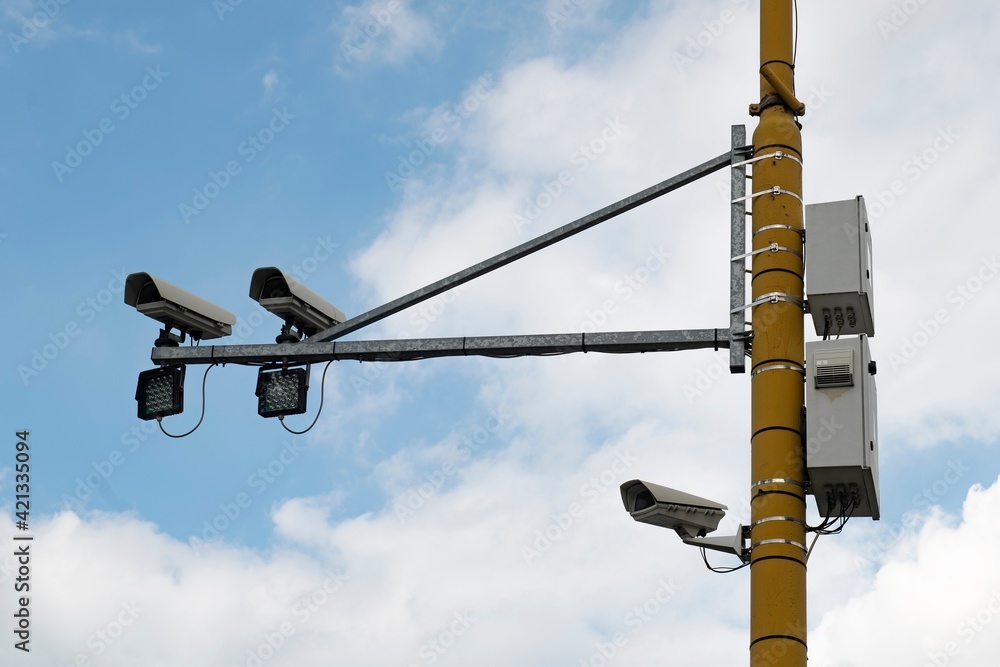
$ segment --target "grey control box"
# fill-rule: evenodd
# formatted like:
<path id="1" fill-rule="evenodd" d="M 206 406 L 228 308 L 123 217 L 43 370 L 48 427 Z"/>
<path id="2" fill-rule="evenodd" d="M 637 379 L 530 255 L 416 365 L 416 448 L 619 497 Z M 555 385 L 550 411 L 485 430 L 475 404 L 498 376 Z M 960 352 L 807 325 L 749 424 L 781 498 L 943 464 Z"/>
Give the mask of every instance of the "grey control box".
<path id="1" fill-rule="evenodd" d="M 863 336 L 819 341 L 807 343 L 806 410 L 806 463 L 810 484 L 810 491 L 815 497 L 820 514 L 826 518 L 846 515 L 879 518 L 878 449 L 875 366 L 871 359 L 867 336 Z"/>
<path id="2" fill-rule="evenodd" d="M 805 210 L 806 222 L 806 291 L 809 307 L 817 335 L 874 335 L 871 236 L 863 197 L 859 196 L 854 199 L 808 205 Z"/>

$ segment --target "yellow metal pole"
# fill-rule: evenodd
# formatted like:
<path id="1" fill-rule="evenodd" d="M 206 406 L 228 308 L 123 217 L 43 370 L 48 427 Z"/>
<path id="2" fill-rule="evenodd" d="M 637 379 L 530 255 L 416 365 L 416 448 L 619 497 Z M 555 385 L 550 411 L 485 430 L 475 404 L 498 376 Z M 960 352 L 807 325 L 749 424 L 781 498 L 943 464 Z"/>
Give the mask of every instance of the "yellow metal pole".
<path id="1" fill-rule="evenodd" d="M 753 250 L 772 248 L 753 256 L 752 284 L 753 312 L 751 440 L 752 452 L 751 527 L 751 667 L 806 667 L 805 465 L 801 434 L 804 397 L 803 222 L 801 133 L 795 116 L 804 113 L 804 106 L 795 98 L 793 68 L 793 0 L 761 0 L 760 75 L 761 102 L 751 106 L 751 114 L 761 116 L 753 138 L 754 158 L 765 158 L 753 163 L 752 194 L 769 192 L 752 198 Z"/>

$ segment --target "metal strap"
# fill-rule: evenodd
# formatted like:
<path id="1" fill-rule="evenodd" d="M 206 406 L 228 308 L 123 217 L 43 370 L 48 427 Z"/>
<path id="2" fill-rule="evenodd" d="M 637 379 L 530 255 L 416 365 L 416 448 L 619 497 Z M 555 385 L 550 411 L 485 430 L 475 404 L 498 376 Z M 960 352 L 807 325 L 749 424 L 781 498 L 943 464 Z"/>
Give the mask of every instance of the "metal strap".
<path id="1" fill-rule="evenodd" d="M 802 373 L 803 375 L 807 374 L 804 368 L 787 364 L 765 364 L 753 370 L 751 374 L 751 378 L 763 372 L 773 370 L 791 370 Z"/>
<path id="2" fill-rule="evenodd" d="M 774 516 L 761 519 L 751 524 L 751 529 L 761 524 L 776 521 L 784 521 L 793 522 L 803 526 L 806 526 L 805 522 L 794 517 L 782 516 Z"/>
<path id="3" fill-rule="evenodd" d="M 767 247 L 763 248 L 736 256 L 730 259 L 735 262 L 735 261 L 766 252 L 777 252 L 781 251 L 790 252 L 802 258 L 802 253 L 797 250 L 778 245 L 777 243 L 772 243 Z"/>
<path id="4" fill-rule="evenodd" d="M 779 224 L 772 224 L 760 228 L 754 231 L 753 235 L 755 236 L 762 232 L 777 229 L 789 230 L 797 233 L 801 237 L 805 238 L 805 230 L 801 228 L 797 228 L 789 225 Z"/>
<path id="5" fill-rule="evenodd" d="M 788 478 L 771 478 L 762 480 L 761 480 L 752 485 L 751 490 L 755 489 L 761 486 L 773 484 L 787 484 L 799 486 L 805 489 L 806 484 L 801 481 Z"/>
<path id="6" fill-rule="evenodd" d="M 794 295 L 778 292 L 772 292 L 763 295 L 749 304 L 745 304 L 731 311 L 736 312 L 761 305 L 765 303 L 776 303 L 780 301 L 791 303 L 804 308 L 804 303 L 802 299 Z"/>
<path id="7" fill-rule="evenodd" d="M 783 189 L 778 186 L 775 186 L 770 189 L 748 195 L 744 197 L 732 200 L 732 203 L 736 203 L 740 201 L 748 200 L 765 195 L 774 195 L 785 194 L 794 197 L 804 205 L 804 202 L 801 196 L 791 191 Z"/>
<path id="8" fill-rule="evenodd" d="M 786 152 L 779 150 L 773 153 L 748 159 L 744 161 L 733 164 L 732 167 L 738 167 L 744 165 L 751 164 L 765 159 L 772 158 L 776 160 L 789 159 L 803 166 L 802 162 L 798 157 Z"/>
<path id="9" fill-rule="evenodd" d="M 772 544 L 788 544 L 800 548 L 803 552 L 807 552 L 805 545 L 796 541 L 786 539 L 777 538 L 773 539 L 767 539 L 751 544 L 751 551 L 757 547 Z"/>

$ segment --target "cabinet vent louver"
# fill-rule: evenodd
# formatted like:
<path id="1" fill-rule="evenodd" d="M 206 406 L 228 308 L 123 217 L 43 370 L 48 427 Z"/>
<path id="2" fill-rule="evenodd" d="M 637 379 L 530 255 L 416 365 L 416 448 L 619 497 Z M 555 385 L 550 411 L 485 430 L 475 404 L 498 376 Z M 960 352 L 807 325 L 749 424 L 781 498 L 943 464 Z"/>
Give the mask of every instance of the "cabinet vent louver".
<path id="1" fill-rule="evenodd" d="M 839 387 L 849 387 L 854 385 L 854 373 L 853 354 L 851 349 L 830 349 L 817 354 L 815 362 L 815 388 L 824 389 Z"/>

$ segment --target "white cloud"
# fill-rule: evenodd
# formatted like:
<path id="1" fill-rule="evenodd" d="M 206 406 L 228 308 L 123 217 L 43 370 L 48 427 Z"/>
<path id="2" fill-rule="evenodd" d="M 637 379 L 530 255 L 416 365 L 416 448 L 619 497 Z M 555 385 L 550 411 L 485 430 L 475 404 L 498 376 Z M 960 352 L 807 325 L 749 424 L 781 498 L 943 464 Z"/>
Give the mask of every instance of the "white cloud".
<path id="1" fill-rule="evenodd" d="M 6 38 L 14 54 L 18 54 L 27 46 L 44 47 L 63 37 L 76 37 L 93 38 L 101 36 L 99 32 L 92 29 L 75 27 L 64 20 L 63 10 L 65 3 L 57 2 L 42 2 L 38 0 L 1 0 L 0 5 L 0 13 L 6 25 Z"/>
<path id="2" fill-rule="evenodd" d="M 426 51 L 437 51 L 442 43 L 430 18 L 415 11 L 408 0 L 366 0 L 362 4 L 344 7 L 340 16 L 332 25 L 333 32 L 338 36 L 337 51 L 337 70 L 345 73 L 360 65 L 401 65 L 416 55 Z"/>
<path id="3" fill-rule="evenodd" d="M 70 664 L 78 653 L 97 659 L 90 635 L 111 628 L 129 604 L 143 608 L 101 656 L 104 664 L 241 665 L 273 652 L 268 665 L 321 664 L 334 652 L 347 665 L 481 663 L 534 665 L 577 664 L 612 648 L 621 665 L 670 659 L 691 666 L 746 661 L 748 580 L 744 574 L 713 576 L 673 534 L 630 522 L 617 495 L 621 481 L 646 476 L 729 504 L 731 531 L 748 503 L 748 385 L 746 377 L 712 374 L 724 352 L 621 356 L 593 354 L 530 360 L 462 360 L 479 387 L 476 414 L 455 416 L 469 425 L 435 438 L 415 432 L 391 458 L 372 461 L 371 495 L 386 494 L 389 501 L 361 515 L 343 517 L 340 493 L 286 500 L 271 513 L 279 546 L 261 552 L 216 543 L 199 553 L 133 516 L 61 514 L 38 526 L 36 665 Z M 920 59 L 960 40 L 959 31 L 918 27 L 974 19 L 929 3 L 887 42 L 876 24 L 891 8 L 857 1 L 826 7 L 803 3 L 803 25 L 818 26 L 801 45 L 800 90 L 819 91 L 806 119 L 807 199 L 838 199 L 864 192 L 871 206 L 896 178 L 907 186 L 894 205 L 874 217 L 883 448 L 902 456 L 914 446 L 911 434 L 940 447 L 943 437 L 995 438 L 1000 425 L 992 415 L 1000 384 L 965 331 L 993 331 L 998 323 L 988 283 L 961 310 L 948 302 L 949 289 L 976 274 L 983 250 L 998 246 L 988 160 L 999 136 L 977 109 L 889 78 L 919 59 L 923 79 L 949 84 L 956 63 Z M 553 56 L 512 63 L 496 75 L 495 89 L 448 143 L 454 163 L 414 173 L 380 236 L 354 259 L 357 280 L 378 300 L 390 299 L 728 150 L 729 129 L 757 93 L 747 45 L 756 43 L 756 16 L 743 10 L 689 62 L 673 59 L 733 2 L 670 13 L 663 7 L 577 62 Z M 389 320 L 382 330 L 419 336 L 725 326 L 728 301 L 728 208 L 724 174 L 674 194 L 472 284 L 455 299 Z M 811 562 L 813 659 L 817 665 L 923 663 L 937 652 L 952 652 L 949 664 L 985 664 L 998 650 L 992 617 L 967 641 L 970 618 L 993 608 L 999 484 L 971 490 L 961 518 L 918 506 L 914 526 L 858 567 L 879 527 L 854 519 L 840 538 L 823 538 Z M 363 439 L 372 421 L 439 388 L 440 367 L 422 365 L 365 379 L 363 396 L 338 385 L 345 412 L 322 421 L 317 439 L 329 443 L 344 421 Z M 405 6 L 373 37 L 362 60 L 396 63 L 436 44 L 429 23 Z M 886 363 L 898 343 L 943 307 L 951 319 L 903 366 Z M 904 166 L 951 123 L 962 138 L 914 181 Z M 967 78 L 989 80 L 998 47 L 991 41 L 980 58 L 962 62 Z M 465 450 L 498 405 L 510 414 L 470 456 Z M 370 3 L 344 11 L 350 26 L 367 20 L 377 5 Z M 532 204 L 539 210 L 525 230 L 513 223 Z M 0 596 L 0 612 L 11 618 L 11 596 Z M 9 540 L 14 528 L 2 518 L 0 537 Z M 647 262 L 652 255 L 669 257 L 654 271 Z M 702 376 L 701 394 L 684 393 Z M 996 11 L 977 24 L 995 26 Z"/>
<path id="4" fill-rule="evenodd" d="M 986 489 L 975 485 L 969 492 L 960 519 L 934 512 L 917 532 L 890 553 L 876 575 L 869 590 L 826 612 L 811 638 L 810 663 L 822 667 L 838 665 L 923 664 L 988 665 L 1000 649 L 1000 572 L 996 567 L 995 555 L 1000 549 L 1000 535 L 995 518 L 1000 508 L 1000 482 Z M 849 559 L 851 554 L 842 549 L 838 555 Z"/>
<path id="5" fill-rule="evenodd" d="M 992 217 L 989 158 L 999 135 L 979 118 L 977 106 L 955 106 L 947 96 L 928 100 L 905 82 L 916 58 L 925 64 L 924 76 L 948 78 L 949 61 L 926 60 L 919 54 L 952 47 L 974 15 L 940 17 L 943 7 L 926 5 L 886 43 L 877 27 L 892 8 L 858 3 L 849 14 L 826 7 L 804 8 L 799 87 L 810 106 L 805 125 L 807 202 L 866 196 L 875 244 L 876 333 L 872 348 L 879 362 L 882 430 L 921 447 L 967 437 L 991 441 L 1000 433 L 1000 421 L 989 407 L 1000 397 L 1000 384 L 992 373 L 964 374 L 943 392 L 939 380 L 979 366 L 980 346 L 967 344 L 969 332 L 994 330 L 998 321 L 991 294 L 1000 286 L 994 252 L 1000 241 Z M 738 113 L 757 92 L 750 69 L 733 67 L 747 58 L 742 46 L 756 41 L 756 16 L 738 3 L 718 3 L 716 7 L 657 14 L 578 62 L 547 56 L 512 64 L 498 76 L 492 93 L 446 145 L 454 167 L 442 168 L 444 147 L 434 157 L 435 167 L 415 167 L 381 237 L 354 261 L 356 273 L 380 300 L 395 297 L 612 202 L 727 149 L 729 123 L 752 121 Z M 598 310 L 608 300 L 616 310 L 602 328 L 698 328 L 724 325 L 727 293 L 725 177 L 697 184 L 472 283 L 427 330 L 438 333 L 461 334 L 579 330 L 584 323 L 603 320 Z M 641 265 L 651 247 L 671 253 L 670 264 L 626 299 L 614 289 L 617 282 Z M 880 88 L 859 73 L 866 63 L 886 58 L 899 64 L 900 78 L 880 78 Z M 983 45 L 984 59 L 966 64 L 987 78 L 998 49 Z M 391 321 L 390 330 L 414 335 L 412 311 Z M 961 219 L 961 237 L 977 241 L 941 249 Z M 956 30 L 932 31 L 919 27 L 935 20 L 950 20 Z M 977 32 L 998 21 L 993 11 L 975 22 Z M 902 193 L 886 206 L 893 183 Z M 851 36 L 852 49 L 842 53 L 843 36 Z M 707 265 L 702 256 L 724 257 Z M 610 126 L 622 128 L 602 139 Z"/>
<path id="6" fill-rule="evenodd" d="M 161 54 L 163 50 L 160 44 L 151 44 L 144 41 L 140 36 L 136 30 L 129 30 L 116 34 L 115 38 L 120 47 L 133 54 L 143 56 L 156 55 Z"/>
<path id="7" fill-rule="evenodd" d="M 334 571 L 287 551 L 263 558 L 245 550 L 209 547 L 198 556 L 190 547 L 158 532 L 155 527 L 128 515 L 95 514 L 82 517 L 66 512 L 36 526 L 36 541 L 32 542 L 30 605 L 33 619 L 31 653 L 23 656 L 30 665 L 92 664 L 182 664 L 197 665 L 234 664 L 259 645 L 265 632 L 273 632 L 283 622 L 297 623 L 297 600 L 317 590 Z M 3 565 L 8 585 L 16 574 L 16 564 L 9 557 Z M 1 606 L 6 617 L 12 618 L 14 597 L 5 595 Z M 13 527 L 6 519 L 1 530 L 9 544 Z"/>
<path id="8" fill-rule="evenodd" d="M 877 28 L 893 6 L 854 2 L 850 7 L 803 6 L 798 89 L 810 106 L 805 124 L 807 202 L 866 196 L 874 230 L 880 409 L 882 443 L 889 461 L 914 447 L 941 446 L 962 438 L 990 444 L 1000 432 L 994 409 L 1000 388 L 995 374 L 964 371 L 982 367 L 981 346 L 969 343 L 969 332 L 996 329 L 992 251 L 1000 240 L 992 220 L 990 155 L 1000 135 L 982 122 L 980 105 L 957 106 L 947 97 L 928 98 L 906 80 L 946 75 L 955 63 L 922 55 L 954 52 L 963 29 L 989 33 L 998 13 L 953 15 L 942 6 L 923 5 L 888 45 Z M 756 15 L 738 3 L 718 3 L 639 23 L 578 61 L 550 55 L 512 64 L 497 75 L 494 92 L 448 143 L 451 167 L 414 169 L 381 237 L 354 260 L 354 270 L 381 302 L 458 270 L 726 150 L 729 123 L 752 121 L 738 113 L 757 93 L 743 45 L 756 43 Z M 709 327 L 725 321 L 728 188 L 724 178 L 697 184 L 470 284 L 449 303 L 436 298 L 433 321 L 407 312 L 384 325 L 392 335 L 468 335 L 602 329 Z M 706 495 L 742 508 L 744 469 L 746 383 L 742 377 L 708 376 L 721 355 L 706 353 L 635 359 L 582 357 L 485 364 L 490 391 L 508 396 L 523 432 L 510 438 L 509 454 L 532 451 L 530 471 L 556 460 L 577 471 L 582 455 L 606 433 L 620 434 L 653 417 L 670 423 L 647 438 L 670 451 L 669 459 L 642 462 L 641 471 L 668 470 L 667 484 L 689 479 Z M 960 529 L 936 514 L 922 530 L 904 535 L 878 566 L 878 580 L 854 561 L 869 545 L 856 539 L 823 538 L 811 580 L 832 572 L 831 583 L 817 583 L 810 618 L 822 620 L 813 655 L 825 665 L 883 664 L 906 637 L 884 638 L 880 631 L 893 616 L 893 587 L 878 588 L 938 538 L 986 531 L 976 549 L 988 554 L 996 533 L 968 512 Z M 978 598 L 950 596 L 946 587 L 927 594 L 973 613 L 989 602 L 995 577 L 975 567 L 963 585 Z M 670 252 L 668 264 L 625 297 L 614 285 L 641 266 L 651 246 Z M 596 160 L 579 158 L 611 119 L 620 117 L 627 130 L 603 144 Z M 977 42 L 984 59 L 962 64 L 985 81 L 998 56 L 995 43 Z M 515 486 L 513 494 L 543 503 L 544 489 Z M 880 661 L 846 648 L 881 643 Z M 919 567 L 904 580 L 912 591 L 931 573 Z M 892 62 L 874 78 L 860 76 L 870 62 Z M 873 534 L 870 523 L 854 520 L 846 533 Z M 681 390 L 706 377 L 708 387 L 691 398 Z M 530 224 L 519 229 L 511 218 L 533 206 Z M 745 608 L 745 590 L 735 587 L 731 606 Z M 572 176 L 557 195 L 550 189 L 563 171 Z M 745 618 L 738 615 L 728 626 L 739 641 Z M 938 629 L 927 634 L 945 650 L 950 639 Z M 883 198 L 897 180 L 903 192 L 890 204 Z M 965 664 L 977 664 L 972 644 L 963 647 Z M 925 324 L 942 308 L 946 313 L 938 327 Z M 596 548 L 582 538 L 567 542 L 580 549 Z M 708 594 L 712 614 L 727 607 Z M 689 636 L 681 624 L 663 636 Z M 412 474 L 409 457 L 394 472 Z M 431 501 L 413 521 L 428 521 Z M 849 611 L 823 615 L 838 603 Z M 954 30 L 932 30 L 944 20 Z M 991 643 L 975 641 L 988 656 Z M 928 605 L 908 602 L 914 613 Z M 841 635 L 839 622 L 853 617 Z"/>
<path id="9" fill-rule="evenodd" d="M 251 654 L 273 665 L 311 664 L 333 649 L 351 665 L 430 664 L 430 653 L 458 664 L 489 654 L 497 662 L 539 665 L 582 660 L 613 645 L 622 662 L 647 662 L 666 651 L 686 664 L 708 665 L 745 660 L 747 577 L 708 574 L 694 550 L 681 545 L 671 533 L 628 521 L 621 509 L 616 485 L 642 471 L 671 467 L 675 452 L 658 445 L 668 435 L 677 449 L 699 446 L 698 435 L 679 437 L 661 424 L 640 424 L 594 452 L 558 465 L 537 465 L 529 448 L 514 447 L 490 460 L 473 461 L 460 468 L 455 487 L 427 497 L 401 520 L 393 508 L 348 520 L 330 519 L 339 498 L 293 499 L 275 509 L 275 530 L 294 544 L 265 554 L 217 544 L 197 552 L 130 515 L 63 513 L 37 526 L 32 565 L 33 650 L 28 665 L 70 664 L 80 655 L 96 664 L 252 664 Z M 989 488 L 972 487 L 960 518 L 924 511 L 917 529 L 884 554 L 871 578 L 856 569 L 851 556 L 864 550 L 867 529 L 856 531 L 852 522 L 842 538 L 824 538 L 810 567 L 819 602 L 827 601 L 811 636 L 811 661 L 819 665 L 925 664 L 937 653 L 950 653 L 950 665 L 982 665 L 1000 648 L 993 626 L 1000 611 L 1000 579 L 994 562 L 1000 539 L 994 518 L 1000 506 L 1000 481 Z M 845 601 L 845 583 L 866 581 L 866 588 Z M 12 557 L 1 562 L 8 584 L 15 574 Z M 0 610 L 10 619 L 14 601 L 5 595 Z M 0 535 L 9 542 L 14 527 L 4 518 Z M 408 493 L 400 492 L 393 501 L 406 503 Z"/>
<path id="10" fill-rule="evenodd" d="M 280 80 L 277 70 L 271 69 L 262 76 L 261 82 L 266 95 L 271 95 L 274 89 L 278 84 Z"/>
<path id="11" fill-rule="evenodd" d="M 543 11 L 545 19 L 553 32 L 561 32 L 588 26 L 597 22 L 599 15 L 609 4 L 607 0 L 548 0 Z"/>

